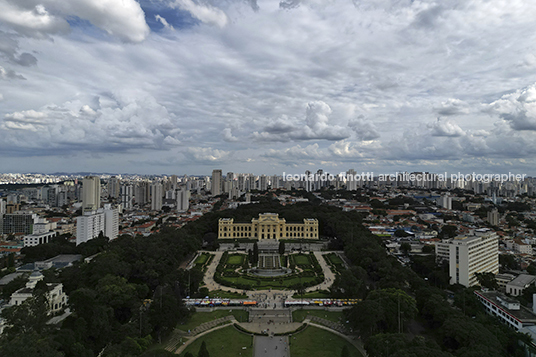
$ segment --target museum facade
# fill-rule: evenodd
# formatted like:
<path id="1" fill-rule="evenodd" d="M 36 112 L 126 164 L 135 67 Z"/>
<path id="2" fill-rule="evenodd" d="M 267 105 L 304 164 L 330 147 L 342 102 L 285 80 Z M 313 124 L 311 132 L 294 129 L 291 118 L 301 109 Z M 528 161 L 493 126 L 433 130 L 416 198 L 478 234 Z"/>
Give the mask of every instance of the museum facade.
<path id="1" fill-rule="evenodd" d="M 250 223 L 235 223 L 233 218 L 223 218 L 219 219 L 218 235 L 218 239 L 224 239 L 247 238 L 262 240 L 269 239 L 318 239 L 318 219 L 307 218 L 303 220 L 303 223 L 287 223 L 284 218 L 280 218 L 278 214 L 274 213 L 259 214 L 259 218 L 253 218 Z"/>

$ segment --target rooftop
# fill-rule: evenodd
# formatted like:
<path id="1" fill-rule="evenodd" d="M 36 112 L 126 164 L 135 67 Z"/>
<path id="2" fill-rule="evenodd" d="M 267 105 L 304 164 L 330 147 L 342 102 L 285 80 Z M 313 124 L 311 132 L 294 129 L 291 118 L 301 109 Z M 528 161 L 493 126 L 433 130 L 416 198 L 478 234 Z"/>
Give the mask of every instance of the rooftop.
<path id="1" fill-rule="evenodd" d="M 475 294 L 479 295 L 483 297 L 497 307 L 515 318 L 523 323 L 532 322 L 536 323 L 536 315 L 529 309 L 521 305 L 519 310 L 512 310 L 507 308 L 499 302 L 499 298 L 500 299 L 507 302 L 519 303 L 517 300 L 510 298 L 499 292 L 495 291 L 475 291 Z"/>
<path id="2" fill-rule="evenodd" d="M 516 278 L 508 283 L 508 285 L 510 285 L 523 288 L 531 284 L 536 280 L 536 276 L 525 274 L 521 274 Z"/>

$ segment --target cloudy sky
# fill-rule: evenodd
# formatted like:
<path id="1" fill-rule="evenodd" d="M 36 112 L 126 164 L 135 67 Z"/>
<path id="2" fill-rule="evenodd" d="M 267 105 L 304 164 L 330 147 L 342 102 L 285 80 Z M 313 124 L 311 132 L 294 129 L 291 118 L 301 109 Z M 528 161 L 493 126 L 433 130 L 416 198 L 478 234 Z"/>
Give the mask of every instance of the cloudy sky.
<path id="1" fill-rule="evenodd" d="M 405 170 L 494 173 L 512 172 L 536 175 L 536 4 L 522 0 L 447 0 L 437 1 L 381 0 L 0 0 L 0 172 L 80 172 L 208 174 L 216 167 L 226 171 L 275 174 L 322 170 L 334 173 L 353 168 L 359 171 L 390 172 Z"/>

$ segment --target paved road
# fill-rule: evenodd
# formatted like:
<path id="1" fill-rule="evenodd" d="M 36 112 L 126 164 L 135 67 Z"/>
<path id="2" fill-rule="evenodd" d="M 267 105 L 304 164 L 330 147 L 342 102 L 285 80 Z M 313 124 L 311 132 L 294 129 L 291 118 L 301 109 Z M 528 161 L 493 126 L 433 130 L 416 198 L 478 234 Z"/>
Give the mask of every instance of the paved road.
<path id="1" fill-rule="evenodd" d="M 289 357 L 290 355 L 288 345 L 288 339 L 286 336 L 280 337 L 276 336 L 272 337 L 262 336 L 255 336 L 254 341 L 254 357 Z"/>

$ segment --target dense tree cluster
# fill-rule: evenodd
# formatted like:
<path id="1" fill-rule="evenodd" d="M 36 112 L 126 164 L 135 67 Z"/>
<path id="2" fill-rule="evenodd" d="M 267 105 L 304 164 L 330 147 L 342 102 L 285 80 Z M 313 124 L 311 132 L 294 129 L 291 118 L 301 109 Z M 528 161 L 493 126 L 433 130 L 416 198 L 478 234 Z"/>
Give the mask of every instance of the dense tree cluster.
<path id="1" fill-rule="evenodd" d="M 160 232 L 147 237 L 138 237 L 123 236 L 109 243 L 106 238 L 97 238 L 75 249 L 86 256 L 101 252 L 88 263 L 81 262 L 72 267 L 65 268 L 58 275 L 46 273 L 45 279 L 57 279 L 63 283 L 73 314 L 66 318 L 59 329 L 50 327 L 26 329 L 31 317 L 35 315 L 32 309 L 35 303 L 32 299 L 18 307 L 5 310 L 4 315 L 9 325 L 19 333 L 4 333 L 0 340 L 0 356 L 95 356 L 101 353 L 105 356 L 141 356 L 147 348 L 167 335 L 180 321 L 188 316 L 188 310 L 183 306 L 181 298 L 188 292 L 197 290 L 203 274 L 196 271 L 187 273 L 179 268 L 180 264 L 196 250 L 200 248 L 202 233 L 196 236 L 190 233 L 197 228 L 178 229 L 164 228 Z M 21 316 L 22 311 L 28 311 L 27 317 Z M 21 349 L 25 345 L 37 347 Z M 41 248 L 44 253 L 50 248 Z"/>

